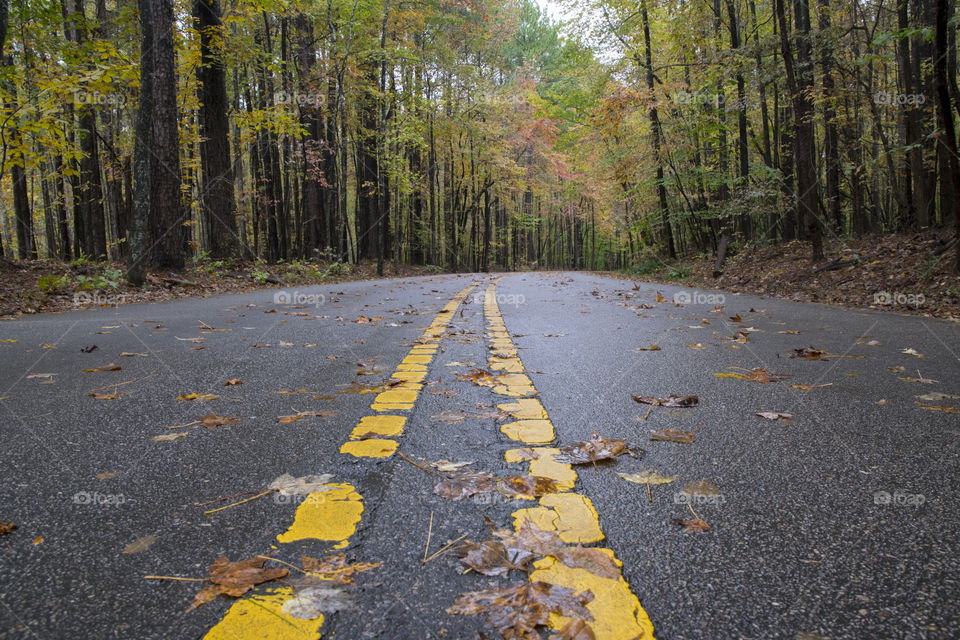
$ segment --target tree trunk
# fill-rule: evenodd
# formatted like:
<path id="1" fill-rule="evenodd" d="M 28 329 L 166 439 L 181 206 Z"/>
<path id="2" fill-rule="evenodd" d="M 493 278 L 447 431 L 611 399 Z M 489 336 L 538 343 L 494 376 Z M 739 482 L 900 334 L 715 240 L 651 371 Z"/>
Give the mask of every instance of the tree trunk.
<path id="1" fill-rule="evenodd" d="M 197 69 L 198 113 L 202 178 L 200 197 L 204 226 L 212 258 L 225 258 L 235 255 L 238 249 L 234 184 L 234 173 L 231 161 L 228 112 L 229 104 L 226 88 L 226 75 L 220 52 L 214 49 L 222 40 L 221 8 L 219 0 L 195 0 L 194 9 L 195 24 L 200 36 L 200 64 Z"/>

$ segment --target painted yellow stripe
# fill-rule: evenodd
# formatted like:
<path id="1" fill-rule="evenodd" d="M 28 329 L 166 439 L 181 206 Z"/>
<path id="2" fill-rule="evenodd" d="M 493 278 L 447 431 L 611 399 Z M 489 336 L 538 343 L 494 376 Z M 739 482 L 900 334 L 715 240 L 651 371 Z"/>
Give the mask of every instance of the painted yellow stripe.
<path id="1" fill-rule="evenodd" d="M 461 303 L 476 286 L 475 282 L 457 294 L 445 305 L 393 372 L 392 377 L 403 382 L 398 386 L 379 393 L 369 407 L 378 414 L 362 418 L 352 432 L 349 440 L 341 446 L 340 453 L 360 458 L 386 458 L 392 456 L 399 446 L 398 442 L 389 438 L 401 437 L 406 416 L 385 414 L 381 412 L 406 411 L 414 408 L 428 371 L 428 367 L 439 347 L 437 343 L 450 324 Z M 359 439 L 370 432 L 384 437 L 378 438 Z"/>
<path id="2" fill-rule="evenodd" d="M 617 640 L 654 639 L 654 631 L 651 621 L 622 575 L 614 579 L 602 578 L 584 569 L 570 568 L 550 556 L 535 563 L 535 570 L 529 576 L 530 581 L 542 581 L 566 587 L 579 592 L 589 589 L 595 597 L 587 606 L 594 618 L 590 625 L 597 640 Z M 536 394 L 533 382 L 523 373 L 524 367 L 503 320 L 496 299 L 495 282 L 487 287 L 484 304 L 490 350 L 489 366 L 491 370 L 504 371 L 498 378 L 497 393 L 518 398 L 515 402 L 497 405 L 517 420 L 503 425 L 500 429 L 510 438 L 526 444 L 545 444 L 553 441 L 555 437 L 553 425 L 545 408 L 539 399 L 521 397 Z M 562 540 L 571 544 L 590 544 L 604 539 L 598 515 L 589 498 L 580 494 L 564 491 L 543 496 L 536 507 L 520 509 L 512 513 L 517 530 L 527 519 L 543 529 L 556 531 Z M 553 478 L 562 491 L 574 488 L 578 476 L 570 464 L 556 462 L 553 457 L 559 449 L 548 447 L 535 447 L 528 450 L 536 457 L 530 461 L 529 473 Z M 510 449 L 505 455 L 508 464 L 530 459 L 523 449 Z M 558 616 L 551 616 L 551 627 L 559 631 L 569 620 Z M 601 548 L 621 566 L 611 550 Z"/>
<path id="3" fill-rule="evenodd" d="M 281 612 L 282 604 L 294 596 L 293 588 L 271 586 L 235 601 L 220 622 L 204 635 L 204 640 L 317 640 L 324 620 L 323 616 L 313 620 L 302 620 Z M 360 521 L 363 510 L 362 498 L 351 485 L 344 483 L 332 483 L 325 485 L 329 490 L 309 494 L 297 507 L 293 523 L 286 532 L 277 536 L 278 543 L 287 543 L 303 540 L 319 540 L 333 543 L 333 549 L 346 548 Z"/>

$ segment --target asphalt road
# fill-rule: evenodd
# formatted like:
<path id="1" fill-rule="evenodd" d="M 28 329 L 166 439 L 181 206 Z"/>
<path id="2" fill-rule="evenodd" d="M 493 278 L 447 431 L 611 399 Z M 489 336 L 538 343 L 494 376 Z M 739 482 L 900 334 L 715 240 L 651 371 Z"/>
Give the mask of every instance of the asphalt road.
<path id="1" fill-rule="evenodd" d="M 957 472 L 960 418 L 944 408 L 960 406 L 960 326 L 936 320 L 638 283 L 578 272 L 428 277 L 304 288 L 290 305 L 273 291 L 35 316 L 0 323 L 0 521 L 18 525 L 0 538 L 0 638 L 466 638 L 499 637 L 480 617 L 445 613 L 462 592 L 526 583 L 522 571 L 495 578 L 468 571 L 449 549 L 422 563 L 453 540 L 488 538 L 486 520 L 510 529 L 519 510 L 536 510 L 538 502 L 485 493 L 456 503 L 433 493 L 435 475 L 419 467 L 436 460 L 471 461 L 469 469 L 506 475 L 527 472 L 527 461 L 506 462 L 507 451 L 531 445 L 563 447 L 599 434 L 636 443 L 646 455 L 576 468 L 578 480 L 565 494 L 593 506 L 596 521 L 578 523 L 605 536 L 589 545 L 610 549 L 622 563 L 622 591 L 591 604 L 593 615 L 615 621 L 597 639 L 621 638 L 648 617 L 658 639 L 743 638 L 960 638 L 960 552 Z M 296 575 L 256 587 L 238 601 L 225 595 L 186 613 L 202 582 L 143 577 L 203 579 L 217 556 L 238 560 L 266 554 L 302 568 L 301 554 L 316 558 L 341 551 L 349 562 L 380 563 L 346 587 L 352 606 L 311 621 L 291 619 L 274 609 L 297 588 Z M 492 354 L 514 350 L 554 428 L 550 443 L 511 439 L 502 429 L 505 416 L 473 418 L 515 400 L 456 375 L 489 365 Z M 332 473 L 322 504 L 272 493 L 213 514 L 203 512 L 256 495 L 285 472 L 295 477 Z M 359 452 L 386 442 L 382 458 L 340 452 L 377 415 L 404 416 L 403 435 L 353 441 Z M 695 408 L 652 407 L 634 402 L 632 396 L 698 395 Z M 616 476 L 651 469 L 678 479 L 649 489 Z M 411 379 L 381 395 L 349 393 L 402 371 Z M 666 429 L 695 432 L 692 443 L 650 441 L 650 431 Z M 715 374 L 748 374 L 758 366 L 787 378 L 766 383 Z M 210 413 L 239 418 L 213 429 L 190 423 Z M 709 531 L 687 532 L 670 518 L 693 519 L 695 514 L 709 525 Z M 708 480 L 708 495 L 690 497 L 685 485 Z M 822 350 L 821 359 L 791 358 L 791 349 Z M 642 606 L 625 617 L 615 606 L 635 597 Z M 789 422 L 758 417 L 762 411 L 790 414 Z M 560 531 L 567 518 L 557 507 L 554 523 Z M 177 399 L 188 394 L 214 394 L 217 398 Z"/>

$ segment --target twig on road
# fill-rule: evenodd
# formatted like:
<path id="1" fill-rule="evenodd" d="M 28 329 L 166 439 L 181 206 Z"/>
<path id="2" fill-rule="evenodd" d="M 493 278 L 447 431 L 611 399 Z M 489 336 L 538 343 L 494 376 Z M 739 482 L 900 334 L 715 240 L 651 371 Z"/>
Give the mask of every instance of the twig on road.
<path id="1" fill-rule="evenodd" d="M 430 556 L 423 561 L 422 566 L 442 554 L 451 547 L 455 544 L 466 538 L 468 534 L 464 534 L 457 539 L 452 541 Z"/>
<path id="2" fill-rule="evenodd" d="M 431 539 L 432 535 L 432 529 L 434 514 L 432 510 L 430 514 L 430 519 L 428 528 L 428 532 L 424 554 L 424 558 L 423 562 L 426 562 L 430 546 Z"/>

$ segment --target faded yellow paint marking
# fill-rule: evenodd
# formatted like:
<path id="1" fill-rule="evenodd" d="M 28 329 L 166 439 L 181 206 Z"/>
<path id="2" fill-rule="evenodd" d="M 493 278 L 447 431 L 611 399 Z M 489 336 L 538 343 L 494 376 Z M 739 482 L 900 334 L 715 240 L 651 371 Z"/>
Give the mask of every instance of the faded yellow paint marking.
<path id="1" fill-rule="evenodd" d="M 418 355 L 408 355 L 402 360 L 402 364 L 429 364 L 432 359 L 432 355 Z"/>
<path id="2" fill-rule="evenodd" d="M 427 376 L 427 371 L 406 371 L 396 370 L 392 375 L 393 379 L 401 380 L 405 382 L 412 382 L 417 383 L 422 381 Z"/>
<path id="3" fill-rule="evenodd" d="M 551 442 L 555 437 L 553 425 L 549 420 L 543 419 L 527 419 L 505 424 L 501 426 L 501 430 L 505 435 L 511 439 L 529 444 L 541 444 Z"/>
<path id="4" fill-rule="evenodd" d="M 498 404 L 498 408 L 508 413 L 519 420 L 548 420 L 548 415 L 539 399 L 520 399 L 513 403 Z"/>
<path id="5" fill-rule="evenodd" d="M 562 540 L 569 543 L 588 543 L 600 541 L 604 538 L 599 522 L 599 517 L 590 500 L 584 496 L 573 493 L 556 493 L 543 496 L 538 507 L 516 510 L 513 514 L 515 525 L 518 529 L 524 520 L 528 520 L 537 525 L 542 529 L 556 531 Z"/>
<path id="6" fill-rule="evenodd" d="M 377 404 L 400 403 L 414 403 L 417 399 L 418 393 L 418 389 L 393 388 L 395 389 L 389 389 L 377 395 L 374 401 Z"/>
<path id="7" fill-rule="evenodd" d="M 324 486 L 331 487 L 328 491 L 309 494 L 298 507 L 292 524 L 285 533 L 277 536 L 278 542 L 285 543 L 306 539 L 315 539 L 329 541 L 340 541 L 349 538 L 355 531 L 363 510 L 362 497 L 357 493 L 352 485 L 344 483 L 333 483 Z"/>
<path id="8" fill-rule="evenodd" d="M 492 357 L 488 360 L 490 369 L 495 371 L 500 370 L 511 372 L 520 372 L 524 371 L 524 366 L 522 362 L 519 358 L 502 358 Z"/>
<path id="9" fill-rule="evenodd" d="M 359 458 L 383 458 L 391 456 L 399 446 L 397 442 L 393 440 L 374 438 L 362 440 L 352 440 L 343 444 L 340 449 L 340 453 L 352 455 Z"/>
<path id="10" fill-rule="evenodd" d="M 417 364 L 399 364 L 396 369 L 396 372 L 422 372 L 425 374 L 427 373 L 428 369 L 425 365 Z"/>
<path id="11" fill-rule="evenodd" d="M 633 640 L 637 638 L 652 640 L 654 636 L 653 626 L 638 599 L 631 591 L 628 583 L 621 577 L 614 579 L 600 577 L 584 569 L 567 567 L 552 557 L 546 557 L 534 563 L 535 570 L 530 575 L 530 581 L 541 581 L 569 588 L 578 593 L 589 589 L 595 598 L 585 606 L 595 618 L 589 624 L 598 640 Z M 570 620 L 560 616 L 551 616 L 551 626 L 558 631 Z M 613 552 L 608 549 L 598 549 L 613 558 Z"/>
<path id="12" fill-rule="evenodd" d="M 406 421 L 406 417 L 402 416 L 384 415 L 376 415 L 363 417 L 352 432 L 350 437 L 352 441 L 359 439 L 365 434 L 372 433 L 386 437 L 397 437 L 402 435 Z"/>
<path id="13" fill-rule="evenodd" d="M 324 620 L 323 616 L 313 620 L 299 619 L 281 612 L 281 605 L 295 595 L 291 587 L 271 588 L 264 593 L 256 593 L 234 602 L 222 620 L 204 636 L 204 640 L 316 640 Z"/>
<path id="14" fill-rule="evenodd" d="M 559 452 L 558 448 L 538 447 L 531 449 L 538 457 L 530 461 L 529 468 L 530 475 L 552 478 L 561 491 L 572 489 L 578 477 L 577 473 L 570 464 L 557 462 L 552 457 Z M 520 449 L 511 449 L 505 452 L 505 460 L 509 463 L 523 462 L 527 459 L 520 455 Z"/>

